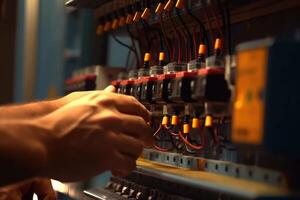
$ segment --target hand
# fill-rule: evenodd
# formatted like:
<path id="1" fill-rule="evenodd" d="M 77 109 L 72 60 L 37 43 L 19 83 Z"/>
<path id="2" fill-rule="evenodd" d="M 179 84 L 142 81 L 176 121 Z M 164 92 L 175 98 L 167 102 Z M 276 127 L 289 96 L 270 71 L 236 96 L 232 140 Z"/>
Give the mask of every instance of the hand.
<path id="1" fill-rule="evenodd" d="M 63 97 L 56 100 L 52 101 L 53 106 L 57 109 L 63 106 L 67 105 L 67 104 L 79 99 L 92 93 L 98 92 L 96 91 L 79 91 L 77 92 L 73 92 Z M 108 87 L 104 89 L 104 91 L 111 92 L 115 92 L 115 87 L 113 86 L 108 86 Z"/>
<path id="2" fill-rule="evenodd" d="M 50 131 L 49 136 L 44 143 L 48 153 L 48 162 L 41 174 L 42 175 L 63 181 L 76 181 L 91 177 L 104 171 L 109 170 L 124 176 L 129 174 L 136 166 L 136 160 L 140 155 L 144 147 L 152 145 L 153 139 L 151 133 L 151 128 L 146 124 L 150 119 L 150 115 L 149 111 L 133 97 L 113 93 L 105 91 L 90 92 L 91 93 L 72 102 L 41 119 L 38 123 L 43 125 L 46 129 Z M 113 87 L 108 89 L 112 91 Z"/>
<path id="3" fill-rule="evenodd" d="M 0 189 L 0 200 L 27 200 L 32 199 L 34 193 L 37 195 L 39 200 L 55 200 L 56 196 L 51 184 L 50 180 L 46 179 L 33 179 L 28 181 L 27 181 L 13 185 L 7 187 L 1 188 Z"/>

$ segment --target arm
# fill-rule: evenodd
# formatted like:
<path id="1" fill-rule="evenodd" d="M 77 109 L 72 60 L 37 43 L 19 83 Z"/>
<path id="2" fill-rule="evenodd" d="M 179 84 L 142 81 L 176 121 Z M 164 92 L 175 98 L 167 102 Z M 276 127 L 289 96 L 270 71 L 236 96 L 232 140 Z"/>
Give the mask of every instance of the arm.
<path id="1" fill-rule="evenodd" d="M 106 92 L 99 91 L 90 94 L 68 104 L 45 116 L 29 120 L 14 120 L 0 121 L 0 186 L 22 181 L 33 177 L 52 178 L 63 181 L 77 181 L 85 179 L 105 171 L 110 170 L 120 175 L 128 175 L 135 167 L 135 162 L 142 151 L 144 145 L 151 145 L 153 141 L 151 134 L 151 129 L 147 124 L 150 118 L 150 114 L 145 107 L 132 97 Z"/>
<path id="2" fill-rule="evenodd" d="M 0 187 L 9 184 L 31 178 L 36 176 L 46 163 L 46 150 L 44 145 L 45 137 L 48 134 L 46 129 L 44 129 L 28 120 L 10 120 L 8 121 L 0 121 L 0 159 L 1 163 L 0 168 Z"/>
<path id="3" fill-rule="evenodd" d="M 0 119 L 6 120 L 15 119 L 19 119 L 34 118 L 49 114 L 50 113 L 67 104 L 71 102 L 89 94 L 94 92 L 96 91 L 89 91 L 85 92 L 75 92 L 70 94 L 66 96 L 55 100 L 43 101 L 32 103 L 25 104 L 15 105 L 0 106 Z"/>
<path id="4" fill-rule="evenodd" d="M 22 119 L 39 117 L 40 116 L 45 115 L 52 112 L 57 109 L 59 105 L 57 100 L 52 100 L 54 101 L 45 101 L 33 103 L 24 104 L 16 105 L 1 106 L 0 109 L 0 119 L 8 120 L 11 119 Z"/>

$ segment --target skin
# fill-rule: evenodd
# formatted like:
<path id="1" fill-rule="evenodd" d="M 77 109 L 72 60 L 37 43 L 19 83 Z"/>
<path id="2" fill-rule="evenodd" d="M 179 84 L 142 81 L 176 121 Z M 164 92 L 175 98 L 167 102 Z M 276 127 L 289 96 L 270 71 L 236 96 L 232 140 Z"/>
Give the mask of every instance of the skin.
<path id="1" fill-rule="evenodd" d="M 150 119 L 150 114 L 145 107 L 138 102 L 135 98 L 123 95 L 112 93 L 114 89 L 112 86 L 103 91 L 97 91 L 85 93 L 75 93 L 55 101 L 55 106 L 49 106 L 51 111 L 47 114 L 46 109 L 35 109 L 34 113 L 30 111 L 27 116 L 20 111 L 15 120 L 12 115 L 4 120 L 0 120 L 0 159 L 2 164 L 0 166 L 0 186 L 4 186 L 36 177 L 56 179 L 62 181 L 78 181 L 86 179 L 105 171 L 110 170 L 116 175 L 121 176 L 127 176 L 136 166 L 136 160 L 141 153 L 144 147 L 152 145 L 153 141 L 151 134 L 151 130 L 147 123 Z M 28 109 L 25 105 L 21 105 L 23 111 Z M 36 107 L 32 103 L 30 106 Z M 39 107 L 38 103 L 35 104 Z"/>

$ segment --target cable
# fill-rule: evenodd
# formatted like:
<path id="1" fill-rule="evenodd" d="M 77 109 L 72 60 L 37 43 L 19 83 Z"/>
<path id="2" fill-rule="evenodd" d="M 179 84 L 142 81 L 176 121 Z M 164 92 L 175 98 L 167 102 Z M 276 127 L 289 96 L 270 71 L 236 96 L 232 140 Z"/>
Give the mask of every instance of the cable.
<path id="1" fill-rule="evenodd" d="M 137 49 L 135 44 L 133 35 L 130 30 L 129 25 L 126 25 L 126 29 L 131 39 L 132 44 L 134 51 L 133 51 L 136 57 L 137 63 L 137 67 L 139 67 L 141 62 L 140 61 L 139 55 L 138 54 Z"/>
<path id="2" fill-rule="evenodd" d="M 225 18 L 223 14 L 222 10 L 219 10 L 221 17 L 221 19 L 223 24 L 223 28 L 222 30 L 222 26 L 219 20 L 218 21 L 218 16 L 216 12 L 216 9 L 214 5 L 212 5 L 209 7 L 214 17 L 216 24 L 219 35 L 216 36 L 223 39 L 224 39 L 224 34 L 222 33 L 225 33 Z"/>
<path id="3" fill-rule="evenodd" d="M 181 50 L 182 52 L 181 39 L 180 41 L 181 35 L 177 29 L 175 24 L 171 16 L 171 12 L 169 12 L 168 15 L 171 22 L 172 28 L 174 33 L 175 33 L 178 40 L 178 49 L 177 54 L 178 52 L 177 62 L 180 63 L 181 63 L 182 56 L 181 52 L 182 54 Z"/>
<path id="4" fill-rule="evenodd" d="M 194 145 L 189 142 L 183 135 L 181 131 L 179 131 L 179 136 L 182 141 L 189 147 L 192 149 L 196 150 L 200 150 L 204 148 L 204 146 L 203 145 L 199 145 L 198 147 L 198 145 Z"/>
<path id="5" fill-rule="evenodd" d="M 196 17 L 188 7 L 185 3 L 185 10 L 190 17 L 199 24 L 201 31 L 202 29 L 203 35 L 203 36 L 201 40 L 202 40 L 204 44 L 206 44 L 208 51 L 209 53 L 210 51 L 209 39 L 208 36 L 207 31 L 204 25 L 199 18 Z"/>
<path id="6" fill-rule="evenodd" d="M 193 37 L 189 29 L 183 19 L 180 14 L 180 10 L 176 8 L 176 14 L 178 17 L 181 23 L 185 29 L 188 35 L 189 39 L 190 47 L 188 47 L 192 50 L 189 52 L 191 56 L 191 52 L 194 48 L 193 39 Z M 191 57 L 189 56 L 190 58 L 189 59 L 191 60 Z"/>
<path id="7" fill-rule="evenodd" d="M 170 56 L 173 54 L 173 53 L 171 49 L 170 44 L 167 37 L 163 23 L 164 23 L 163 20 L 162 14 L 161 13 L 160 20 L 161 29 L 162 31 L 164 40 L 167 47 L 168 52 L 168 56 L 171 61 L 175 58 Z"/>
<path id="8" fill-rule="evenodd" d="M 132 51 L 131 50 L 129 51 L 128 52 L 126 60 L 126 67 L 128 70 L 129 64 L 129 63 Z"/>
<path id="9" fill-rule="evenodd" d="M 124 43 L 117 38 L 113 31 L 112 30 L 111 34 L 114 40 L 119 44 L 127 48 L 131 51 L 135 51 L 134 48 L 133 48 L 130 46 Z"/>

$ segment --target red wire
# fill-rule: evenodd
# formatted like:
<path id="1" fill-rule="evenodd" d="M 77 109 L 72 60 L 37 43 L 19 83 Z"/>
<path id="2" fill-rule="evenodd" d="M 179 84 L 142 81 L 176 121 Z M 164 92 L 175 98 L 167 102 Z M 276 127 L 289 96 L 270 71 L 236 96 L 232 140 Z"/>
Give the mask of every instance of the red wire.
<path id="1" fill-rule="evenodd" d="M 198 56 L 197 49 L 197 43 L 196 39 L 197 35 L 198 35 L 196 31 L 197 27 L 195 26 L 193 31 L 194 33 L 193 37 L 194 49 L 194 57 L 196 60 Z"/>
<path id="2" fill-rule="evenodd" d="M 170 152 L 168 151 L 172 150 L 172 148 L 168 149 L 160 147 L 155 144 L 153 144 L 153 147 L 159 151 L 166 152 Z M 165 127 L 164 126 L 160 124 L 159 128 L 157 129 L 153 135 L 154 136 L 155 136 L 159 133 L 161 132 L 159 131 L 163 130 L 161 129 Z"/>
<path id="3" fill-rule="evenodd" d="M 215 19 L 218 31 L 220 34 L 220 36 L 223 40 L 223 34 L 221 26 L 222 27 L 220 20 L 219 22 L 217 15 L 218 16 L 216 12 L 215 8 L 211 7 L 210 9 L 211 9 L 214 16 L 214 20 Z"/>
<path id="4" fill-rule="evenodd" d="M 162 29 L 163 37 L 165 42 L 170 55 L 170 56 L 171 58 L 171 56 L 173 53 L 168 40 L 166 34 L 163 23 L 163 19 L 162 15 L 164 14 L 161 14 L 160 19 L 161 31 Z M 170 58 L 170 60 L 173 60 L 173 57 L 172 59 Z"/>
<path id="5" fill-rule="evenodd" d="M 179 131 L 179 136 L 180 138 L 186 145 L 195 150 L 200 150 L 204 148 L 204 146 L 202 145 L 199 146 L 191 144 L 187 139 L 183 136 L 181 131 Z"/>
<path id="6" fill-rule="evenodd" d="M 154 144 L 153 146 L 156 150 L 164 152 L 168 152 L 172 150 L 172 148 L 168 149 L 162 148 Z"/>
<path id="7" fill-rule="evenodd" d="M 154 133 L 153 136 L 155 136 L 161 131 L 162 127 L 161 123 L 159 127 Z"/>
<path id="8" fill-rule="evenodd" d="M 211 21 L 210 21 L 208 13 L 206 9 L 204 9 L 208 24 L 209 32 L 211 36 L 210 38 L 211 42 L 211 45 L 214 46 L 213 38 L 214 36 L 212 29 Z"/>
<path id="9" fill-rule="evenodd" d="M 170 130 L 167 130 L 167 132 L 172 136 L 176 136 L 174 137 L 179 136 L 179 134 L 174 132 Z"/>
<path id="10" fill-rule="evenodd" d="M 178 63 L 181 63 L 181 58 L 182 56 L 181 51 L 182 49 L 181 46 L 182 48 L 181 43 L 181 39 L 180 41 L 181 35 L 176 28 L 175 24 L 171 16 L 171 12 L 169 12 L 168 15 L 172 25 L 173 32 L 176 33 L 177 38 L 178 42 Z"/>

